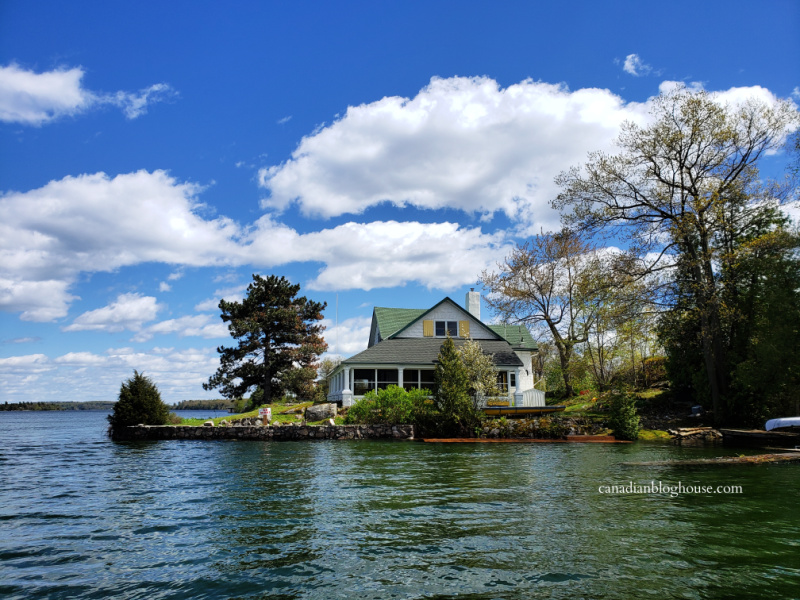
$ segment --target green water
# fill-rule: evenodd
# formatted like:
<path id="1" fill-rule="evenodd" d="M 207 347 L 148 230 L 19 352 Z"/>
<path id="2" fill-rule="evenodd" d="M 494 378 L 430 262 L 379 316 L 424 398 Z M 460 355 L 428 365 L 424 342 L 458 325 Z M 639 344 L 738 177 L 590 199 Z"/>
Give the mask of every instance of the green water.
<path id="1" fill-rule="evenodd" d="M 0 596 L 7 598 L 510 598 L 800 598 L 800 516 L 797 511 L 800 465 L 638 466 L 623 463 L 720 455 L 731 451 L 650 444 L 620 445 L 427 444 L 408 442 L 182 442 L 112 443 L 103 437 L 102 415 L 10 414 L 1 424 L 7 437 L 0 446 Z M 742 494 L 601 494 L 599 486 L 651 483 L 666 485 L 741 486 Z"/>

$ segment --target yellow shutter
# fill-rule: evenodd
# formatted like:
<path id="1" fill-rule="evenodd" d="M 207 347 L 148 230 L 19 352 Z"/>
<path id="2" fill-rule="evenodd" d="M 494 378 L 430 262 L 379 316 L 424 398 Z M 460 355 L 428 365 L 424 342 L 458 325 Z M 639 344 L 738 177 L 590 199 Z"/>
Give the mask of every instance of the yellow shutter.
<path id="1" fill-rule="evenodd" d="M 434 333 L 434 324 L 433 320 L 423 320 L 423 337 L 433 337 Z"/>
<path id="2" fill-rule="evenodd" d="M 459 322 L 459 336 L 463 338 L 468 338 L 470 333 L 470 325 L 469 321 L 464 320 Z"/>

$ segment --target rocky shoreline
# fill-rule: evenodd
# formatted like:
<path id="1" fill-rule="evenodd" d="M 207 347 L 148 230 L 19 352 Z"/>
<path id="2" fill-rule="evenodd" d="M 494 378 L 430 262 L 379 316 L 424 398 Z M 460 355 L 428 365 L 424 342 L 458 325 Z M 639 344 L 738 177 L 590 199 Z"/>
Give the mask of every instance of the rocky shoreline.
<path id="1" fill-rule="evenodd" d="M 109 436 L 116 441 L 159 440 L 258 440 L 285 441 L 316 440 L 392 439 L 397 440 L 415 440 L 415 429 L 413 425 L 356 425 L 298 426 L 259 426 L 253 425 L 224 427 L 163 425 L 155 426 L 139 425 L 109 430 Z"/>

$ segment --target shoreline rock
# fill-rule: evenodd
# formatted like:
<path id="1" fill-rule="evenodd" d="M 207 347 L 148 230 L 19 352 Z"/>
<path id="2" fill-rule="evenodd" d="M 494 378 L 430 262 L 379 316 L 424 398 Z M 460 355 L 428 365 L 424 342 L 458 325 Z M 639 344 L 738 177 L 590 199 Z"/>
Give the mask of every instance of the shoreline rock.
<path id="1" fill-rule="evenodd" d="M 415 427 L 411 425 L 345 425 L 307 426 L 297 425 L 292 427 L 254 426 L 249 425 L 222 427 L 162 425 L 158 426 L 139 425 L 109 430 L 109 436 L 116 441 L 155 440 L 252 440 L 275 441 L 376 439 L 415 440 Z"/>

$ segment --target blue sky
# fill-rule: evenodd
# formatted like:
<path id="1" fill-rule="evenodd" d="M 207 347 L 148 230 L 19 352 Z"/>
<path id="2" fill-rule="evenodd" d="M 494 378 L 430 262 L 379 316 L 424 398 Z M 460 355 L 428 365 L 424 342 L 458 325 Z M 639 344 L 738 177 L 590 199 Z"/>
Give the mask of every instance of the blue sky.
<path id="1" fill-rule="evenodd" d="M 794 1 L 632 2 L 289 2 L 1 2 L 0 15 L 0 400 L 115 400 L 121 381 L 137 369 L 153 377 L 167 402 L 215 396 L 200 386 L 217 369 L 216 346 L 231 342 L 215 308 L 220 298 L 240 298 L 253 272 L 280 274 L 302 285 L 302 294 L 326 302 L 329 350 L 346 356 L 365 348 L 372 306 L 429 307 L 448 294 L 459 303 L 479 275 L 530 234 L 559 225 L 547 203 L 556 191 L 552 178 L 596 149 L 613 150 L 613 140 L 623 120 L 646 123 L 649 100 L 678 82 L 716 92 L 722 100 L 800 98 L 800 4 Z M 781 155 L 766 166 L 779 170 Z"/>

